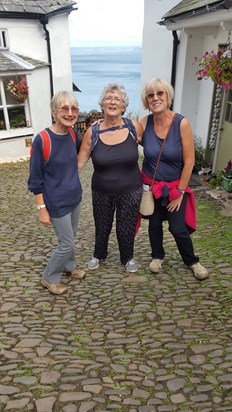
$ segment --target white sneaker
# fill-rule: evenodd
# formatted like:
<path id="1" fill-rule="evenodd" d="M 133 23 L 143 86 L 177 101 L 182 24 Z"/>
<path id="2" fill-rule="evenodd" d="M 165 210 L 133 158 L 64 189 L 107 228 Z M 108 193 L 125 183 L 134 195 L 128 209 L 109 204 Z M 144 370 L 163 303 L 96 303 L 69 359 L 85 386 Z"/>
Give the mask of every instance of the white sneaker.
<path id="1" fill-rule="evenodd" d="M 159 273 L 160 272 L 162 268 L 162 264 L 164 260 L 165 259 L 160 260 L 162 259 L 153 259 L 149 266 L 149 270 L 150 268 L 151 272 L 155 273 Z"/>
<path id="2" fill-rule="evenodd" d="M 138 263 L 133 259 L 129 261 L 128 261 L 126 265 L 125 266 L 125 267 L 127 271 L 132 273 L 137 271 L 138 269 Z"/>
<path id="3" fill-rule="evenodd" d="M 92 257 L 92 258 L 88 263 L 88 269 L 93 270 L 97 269 L 99 266 L 99 259 L 98 259 L 94 257 Z"/>
<path id="4" fill-rule="evenodd" d="M 208 278 L 209 274 L 208 270 L 204 267 L 198 262 L 199 263 L 193 264 L 194 265 L 187 267 L 192 270 L 195 277 L 200 280 L 204 280 L 204 279 Z"/>

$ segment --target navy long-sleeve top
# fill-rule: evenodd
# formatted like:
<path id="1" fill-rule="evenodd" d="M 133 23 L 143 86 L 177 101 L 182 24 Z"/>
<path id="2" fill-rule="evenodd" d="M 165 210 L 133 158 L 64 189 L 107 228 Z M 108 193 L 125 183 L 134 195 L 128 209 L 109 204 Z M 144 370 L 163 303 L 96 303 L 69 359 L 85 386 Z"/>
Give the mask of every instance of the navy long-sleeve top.
<path id="1" fill-rule="evenodd" d="M 49 161 L 45 162 L 43 151 L 43 142 L 39 133 L 35 138 L 32 145 L 32 152 L 30 164 L 30 175 L 28 181 L 28 189 L 36 195 L 43 194 L 45 204 L 50 216 L 55 218 L 63 216 L 70 212 L 81 202 L 82 196 L 82 190 L 78 172 L 77 156 L 81 143 L 76 131 L 76 145 L 70 133 L 63 135 L 56 134 L 47 128 L 51 141 L 51 149 Z"/>

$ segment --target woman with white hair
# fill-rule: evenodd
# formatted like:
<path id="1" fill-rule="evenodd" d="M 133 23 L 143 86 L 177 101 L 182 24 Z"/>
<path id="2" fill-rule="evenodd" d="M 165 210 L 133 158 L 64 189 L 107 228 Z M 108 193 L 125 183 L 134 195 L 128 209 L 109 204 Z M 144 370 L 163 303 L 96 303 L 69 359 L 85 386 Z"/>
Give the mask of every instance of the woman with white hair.
<path id="1" fill-rule="evenodd" d="M 129 103 L 127 94 L 123 86 L 115 84 L 110 84 L 104 88 L 99 100 L 99 103 L 103 113 L 103 119 L 88 129 L 84 137 L 83 142 L 78 157 L 78 166 L 80 171 L 91 156 L 94 168 L 94 172 L 92 178 L 92 201 L 95 226 L 95 246 L 93 256 L 88 264 L 88 268 L 94 270 L 98 268 L 100 262 L 106 259 L 108 252 L 108 242 L 112 227 L 115 211 L 116 213 L 116 231 L 119 248 L 121 262 L 129 272 L 136 272 L 138 268 L 138 263 L 133 259 L 134 247 L 134 237 L 142 191 L 142 181 L 138 163 L 138 143 L 141 138 L 142 132 L 142 126 L 135 120 L 132 121 L 123 117 L 123 115 Z"/>
<path id="2" fill-rule="evenodd" d="M 195 230 L 195 208 L 194 195 L 188 185 L 194 164 L 194 141 L 191 127 L 188 120 L 180 114 L 173 112 L 170 108 L 174 93 L 172 86 L 163 79 L 155 78 L 146 84 L 142 92 L 142 101 L 145 109 L 151 112 L 140 121 L 144 129 L 143 137 L 144 157 L 142 172 L 144 184 L 151 185 L 155 200 L 155 211 L 149 218 L 149 236 L 151 247 L 152 262 L 150 264 L 150 270 L 156 274 L 161 270 L 165 255 L 163 244 L 163 221 L 168 220 L 169 230 L 174 237 L 180 254 L 185 265 L 192 270 L 195 277 L 201 280 L 208 277 L 208 270 L 199 263 L 199 259 L 194 253 L 192 241 L 189 234 Z"/>
<path id="3" fill-rule="evenodd" d="M 45 226 L 53 225 L 56 234 L 58 239 L 58 244 L 47 264 L 41 282 L 52 294 L 61 294 L 67 291 L 67 287 L 60 280 L 63 272 L 72 277 L 80 279 L 84 277 L 85 272 L 79 269 L 75 262 L 74 250 L 75 246 L 75 238 L 79 219 L 82 196 L 82 190 L 78 173 L 77 162 L 77 155 L 80 148 L 81 142 L 76 132 L 72 126 L 77 122 L 79 109 L 78 103 L 75 97 L 72 93 L 65 91 L 60 91 L 55 94 L 51 101 L 51 113 L 54 121 L 52 125 L 39 133 L 35 138 L 32 146 L 30 166 L 30 174 L 28 182 L 28 189 L 34 193 L 39 216 L 39 221 Z"/>

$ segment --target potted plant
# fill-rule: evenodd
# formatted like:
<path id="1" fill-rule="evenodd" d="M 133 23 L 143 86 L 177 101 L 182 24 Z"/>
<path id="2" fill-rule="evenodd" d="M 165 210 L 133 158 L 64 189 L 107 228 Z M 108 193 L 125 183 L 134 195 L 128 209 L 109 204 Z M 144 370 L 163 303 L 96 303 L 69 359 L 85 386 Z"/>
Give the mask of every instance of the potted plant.
<path id="1" fill-rule="evenodd" d="M 222 179 L 223 177 L 223 186 L 226 191 L 231 192 L 232 192 L 232 160 L 230 159 L 227 164 L 223 172 Z"/>
<path id="2" fill-rule="evenodd" d="M 28 87 L 26 81 L 27 80 L 23 77 L 19 77 L 19 79 L 17 80 L 10 80 L 7 84 L 7 89 L 15 100 L 21 103 L 22 103 L 27 99 L 28 95 Z"/>
<path id="3" fill-rule="evenodd" d="M 206 51 L 201 57 L 202 58 L 195 57 L 193 65 L 198 62 L 199 68 L 195 74 L 197 75 L 197 79 L 199 80 L 211 78 L 212 80 L 225 90 L 232 89 L 232 80 L 231 76 L 232 70 L 232 44 L 219 48 L 216 52 L 212 50 L 210 52 Z"/>

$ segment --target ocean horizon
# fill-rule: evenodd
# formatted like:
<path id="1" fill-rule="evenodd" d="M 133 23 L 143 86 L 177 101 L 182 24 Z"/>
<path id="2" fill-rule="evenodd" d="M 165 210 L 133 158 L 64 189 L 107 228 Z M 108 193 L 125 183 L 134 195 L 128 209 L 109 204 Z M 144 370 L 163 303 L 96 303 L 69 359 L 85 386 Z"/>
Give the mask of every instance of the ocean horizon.
<path id="1" fill-rule="evenodd" d="M 104 87 L 110 83 L 117 83 L 124 86 L 129 97 L 129 105 L 125 113 L 134 116 L 138 115 L 140 102 L 140 84 L 141 62 L 141 47 L 105 47 L 71 47 L 72 78 L 74 83 L 82 92 L 74 92 L 79 104 L 81 113 L 93 110 L 101 111 L 98 103 L 99 97 Z"/>

